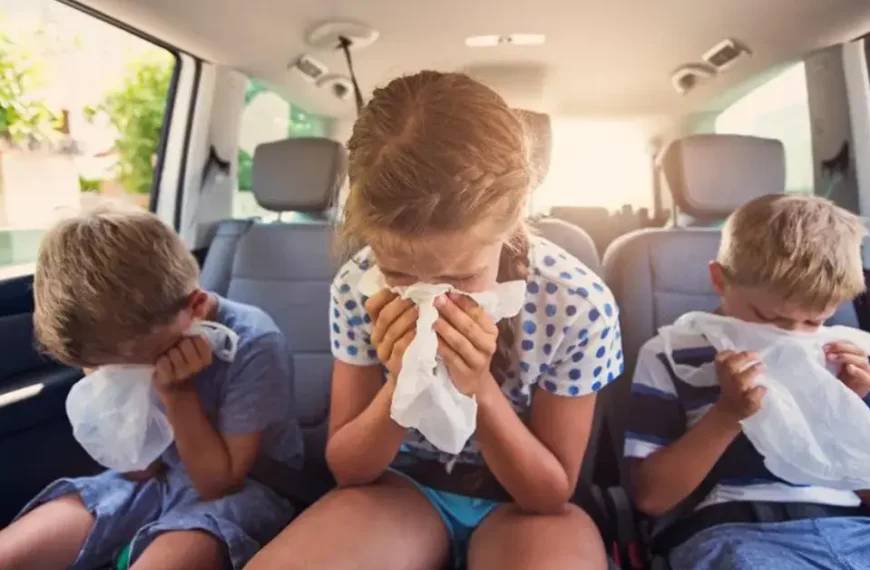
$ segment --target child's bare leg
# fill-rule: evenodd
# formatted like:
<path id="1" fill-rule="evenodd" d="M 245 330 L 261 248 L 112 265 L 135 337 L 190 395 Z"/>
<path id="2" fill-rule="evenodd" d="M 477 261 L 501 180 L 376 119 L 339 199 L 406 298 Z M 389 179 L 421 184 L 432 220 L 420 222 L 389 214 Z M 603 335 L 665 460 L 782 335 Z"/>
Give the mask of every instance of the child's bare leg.
<path id="1" fill-rule="evenodd" d="M 94 523 L 94 516 L 87 511 L 78 494 L 72 494 L 63 496 L 39 506 L 0 532 L 0 567 L 4 570 L 56 570 L 66 569 L 74 563 Z"/>
<path id="2" fill-rule="evenodd" d="M 210 570 L 223 567 L 225 554 L 223 545 L 213 536 L 205 532 L 194 530 L 170 531 L 159 535 L 147 546 L 132 566 L 132 570 Z"/>

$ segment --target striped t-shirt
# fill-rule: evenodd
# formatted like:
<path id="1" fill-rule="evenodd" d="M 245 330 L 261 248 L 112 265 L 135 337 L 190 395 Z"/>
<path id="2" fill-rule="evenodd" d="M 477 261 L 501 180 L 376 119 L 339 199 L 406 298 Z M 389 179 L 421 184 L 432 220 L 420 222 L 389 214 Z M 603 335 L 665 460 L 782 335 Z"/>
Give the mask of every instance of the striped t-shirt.
<path id="1" fill-rule="evenodd" d="M 671 341 L 673 363 L 679 368 L 676 373 L 667 357 L 663 336 L 657 336 L 646 343 L 640 352 L 633 380 L 624 454 L 628 458 L 644 458 L 675 441 L 696 424 L 718 399 L 720 391 L 714 367 L 715 349 L 701 336 L 672 334 Z M 777 477 L 765 467 L 762 457 L 742 432 L 726 450 L 707 476 L 717 483 L 697 508 L 732 501 L 803 502 L 842 506 L 855 506 L 861 503 L 856 493 L 815 486 L 794 485 Z"/>

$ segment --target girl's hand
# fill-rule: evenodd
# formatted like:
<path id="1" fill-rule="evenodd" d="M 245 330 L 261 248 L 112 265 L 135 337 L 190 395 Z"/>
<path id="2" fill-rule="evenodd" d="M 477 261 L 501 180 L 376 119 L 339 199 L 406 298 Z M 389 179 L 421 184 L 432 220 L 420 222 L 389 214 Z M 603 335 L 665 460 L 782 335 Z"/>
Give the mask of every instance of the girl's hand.
<path id="1" fill-rule="evenodd" d="M 377 352 L 378 358 L 387 368 L 392 378 L 397 378 L 401 370 L 402 358 L 407 348 L 415 337 L 418 312 L 416 305 L 410 301 L 404 299 L 388 290 L 384 289 L 373 296 L 365 304 L 365 308 L 374 323 L 371 341 Z"/>
<path id="2" fill-rule="evenodd" d="M 851 390 L 863 399 L 870 393 L 870 361 L 868 361 L 868 355 L 853 343 L 843 341 L 829 344 L 825 346 L 826 355 L 829 361 L 836 362 L 841 365 L 839 379 Z"/>
<path id="3" fill-rule="evenodd" d="M 435 304 L 441 316 L 433 326 L 439 337 L 439 353 L 445 364 L 452 381 L 459 391 L 468 396 L 476 394 L 482 383 L 491 375 L 490 364 L 497 347 L 498 330 L 495 324 L 473 300 L 466 296 L 455 293 L 451 293 L 436 298 Z"/>
<path id="4" fill-rule="evenodd" d="M 194 386 L 190 380 L 212 363 L 212 349 L 204 337 L 200 336 L 182 338 L 180 342 L 157 360 L 153 383 L 158 394 L 163 398 L 190 391 Z"/>

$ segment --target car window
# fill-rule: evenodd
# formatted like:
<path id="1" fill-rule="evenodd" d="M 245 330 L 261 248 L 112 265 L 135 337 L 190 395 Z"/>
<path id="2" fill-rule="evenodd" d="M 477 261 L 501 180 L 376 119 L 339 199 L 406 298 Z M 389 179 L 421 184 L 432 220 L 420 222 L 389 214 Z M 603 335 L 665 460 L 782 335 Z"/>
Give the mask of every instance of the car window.
<path id="1" fill-rule="evenodd" d="M 174 54 L 133 34 L 59 2 L 43 0 L 4 0 L 0 5 L 0 280 L 31 272 L 44 229 L 63 212 L 85 207 L 107 197 L 142 208 L 148 208 L 167 101 L 176 61 Z"/>
<path id="2" fill-rule="evenodd" d="M 812 193 L 814 185 L 814 165 L 812 153 L 812 138 L 805 67 L 802 62 L 784 70 L 751 91 L 719 114 L 715 121 L 715 132 L 721 134 L 741 134 L 781 140 L 784 146 L 786 161 L 786 191 L 791 192 Z"/>
<path id="3" fill-rule="evenodd" d="M 653 174 L 648 138 L 641 124 L 630 120 L 614 120 L 565 117 L 554 117 L 552 123 L 552 147 L 549 171 L 543 184 L 531 198 L 532 214 L 546 214 L 554 207 L 598 207 L 613 211 L 620 210 L 625 204 L 635 208 L 651 208 L 653 200 L 652 179 Z"/>
<path id="4" fill-rule="evenodd" d="M 329 123 L 327 118 L 309 113 L 298 105 L 291 102 L 256 79 L 250 78 L 246 82 L 245 97 L 245 104 L 240 122 L 238 164 L 237 190 L 234 194 L 233 205 L 233 217 L 240 218 L 259 217 L 265 220 L 277 219 L 278 214 L 264 209 L 257 205 L 252 192 L 253 155 L 258 144 L 296 137 L 326 136 Z"/>

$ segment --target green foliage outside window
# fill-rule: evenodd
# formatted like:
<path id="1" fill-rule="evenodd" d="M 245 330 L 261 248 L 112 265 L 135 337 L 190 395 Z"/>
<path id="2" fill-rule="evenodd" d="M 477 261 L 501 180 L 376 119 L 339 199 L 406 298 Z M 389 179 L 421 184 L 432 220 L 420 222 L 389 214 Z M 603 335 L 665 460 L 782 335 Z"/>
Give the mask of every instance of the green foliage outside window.
<path id="1" fill-rule="evenodd" d="M 29 47 L 13 42 L 6 33 L 0 32 L 0 135 L 14 146 L 29 147 L 51 141 L 59 136 L 57 129 L 61 126 L 62 115 L 48 106 L 38 95 L 38 90 L 44 83 L 42 63 Z"/>
<path id="2" fill-rule="evenodd" d="M 117 172 L 118 179 L 127 191 L 146 194 L 151 192 L 153 174 L 174 66 L 174 59 L 165 52 L 155 52 L 130 63 L 119 87 L 109 92 L 97 106 L 86 110 L 90 117 L 103 112 L 119 134 L 114 148 L 118 155 Z"/>

